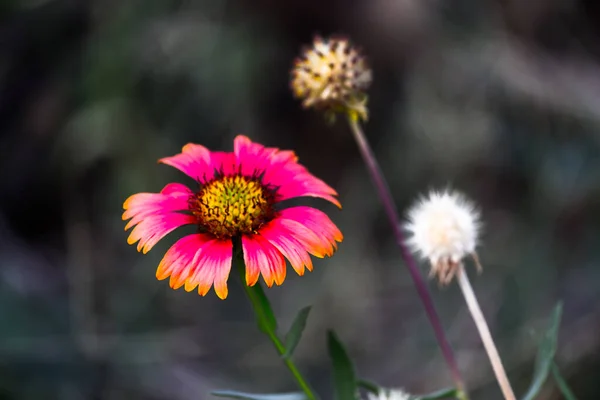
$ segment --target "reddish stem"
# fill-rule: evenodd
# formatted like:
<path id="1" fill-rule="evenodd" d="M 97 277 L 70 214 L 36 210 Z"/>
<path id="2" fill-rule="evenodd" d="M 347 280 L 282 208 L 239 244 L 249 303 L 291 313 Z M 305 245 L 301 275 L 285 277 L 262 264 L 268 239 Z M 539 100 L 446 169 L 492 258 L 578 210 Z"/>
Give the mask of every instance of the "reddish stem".
<path id="1" fill-rule="evenodd" d="M 417 264 L 411 253 L 407 248 L 401 228 L 400 218 L 388 185 L 383 175 L 376 159 L 366 139 L 356 117 L 350 116 L 349 121 L 350 127 L 369 172 L 383 204 L 384 209 L 391 224 L 394 235 L 404 261 L 408 269 L 434 331 L 437 340 L 457 388 L 466 399 L 465 387 L 451 347 L 447 339 L 439 317 L 435 308 L 429 291 L 418 268 Z"/>

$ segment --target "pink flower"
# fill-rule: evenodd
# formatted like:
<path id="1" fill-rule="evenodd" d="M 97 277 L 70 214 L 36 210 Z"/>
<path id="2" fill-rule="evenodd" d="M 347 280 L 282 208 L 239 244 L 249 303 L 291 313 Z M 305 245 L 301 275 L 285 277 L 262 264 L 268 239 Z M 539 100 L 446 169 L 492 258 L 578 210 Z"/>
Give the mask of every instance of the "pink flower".
<path id="1" fill-rule="evenodd" d="M 170 277 L 170 285 L 174 290 L 183 286 L 187 292 L 196 288 L 203 297 L 213 285 L 218 298 L 225 299 L 228 293 L 227 282 L 231 268 L 234 242 L 241 243 L 246 269 L 246 283 L 251 286 L 257 283 L 260 274 L 269 287 L 282 284 L 286 275 L 285 257 L 299 275 L 313 268 L 309 253 L 319 258 L 332 255 L 343 238 L 342 234 L 325 213 L 313 208 L 304 206 L 281 208 L 280 201 L 306 196 L 323 198 L 341 207 L 332 188 L 308 172 L 306 168 L 299 164 L 294 153 L 264 146 L 253 142 L 245 136 L 239 135 L 234 139 L 234 152 L 212 152 L 198 144 L 188 144 L 175 156 L 163 158 L 159 162 L 175 167 L 199 183 L 199 189 L 194 191 L 181 184 L 171 183 L 164 187 L 160 193 L 140 193 L 130 196 L 124 204 L 123 220 L 129 220 L 124 230 L 134 227 L 128 238 L 129 245 L 137 242 L 137 250 L 146 253 L 161 239 L 181 225 L 195 224 L 199 232 L 179 239 L 166 253 L 159 265 L 156 274 L 159 281 Z"/>

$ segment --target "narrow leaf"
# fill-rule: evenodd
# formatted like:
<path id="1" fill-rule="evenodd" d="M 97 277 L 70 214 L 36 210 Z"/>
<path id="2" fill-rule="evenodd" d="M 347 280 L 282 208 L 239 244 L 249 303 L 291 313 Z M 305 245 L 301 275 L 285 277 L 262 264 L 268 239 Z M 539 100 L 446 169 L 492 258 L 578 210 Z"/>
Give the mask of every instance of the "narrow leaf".
<path id="1" fill-rule="evenodd" d="M 551 325 L 542 338 L 539 345 L 533 380 L 527 393 L 523 398 L 523 400 L 534 400 L 541 390 L 549 374 L 556 351 L 556 347 L 558 338 L 558 333 L 562 311 L 562 303 L 559 301 L 553 312 L 551 320 Z"/>
<path id="2" fill-rule="evenodd" d="M 561 374 L 556 363 L 553 363 L 552 370 L 553 376 L 561 392 L 564 396 L 566 400 L 577 400 L 576 396 L 571 390 L 566 381 Z"/>
<path id="3" fill-rule="evenodd" d="M 333 331 L 328 331 L 328 350 L 332 362 L 334 377 L 334 383 L 337 400 L 357 400 L 358 387 L 353 365 L 344 347 Z"/>
<path id="4" fill-rule="evenodd" d="M 284 358 L 288 358 L 292 356 L 295 349 L 300 341 L 303 331 L 306 326 L 308 317 L 311 310 L 311 306 L 308 306 L 301 309 L 296 316 L 288 332 L 285 337 L 285 344 L 286 352 L 281 356 Z"/>
<path id="5" fill-rule="evenodd" d="M 255 312 L 258 326 L 261 331 L 268 334 L 276 332 L 277 326 L 277 322 L 269 300 L 265 294 L 260 282 L 258 282 L 253 286 L 247 286 L 245 278 L 245 266 L 243 258 L 240 255 L 234 258 L 242 284 Z"/>
<path id="6" fill-rule="evenodd" d="M 446 399 L 450 398 L 455 399 L 458 395 L 458 391 L 454 388 L 449 388 L 438 391 L 425 395 L 418 396 L 414 399 L 417 400 L 429 400 Z"/>
<path id="7" fill-rule="evenodd" d="M 286 393 L 278 394 L 256 394 L 246 393 L 235 391 L 221 390 L 211 392 L 212 396 L 219 397 L 236 399 L 255 400 L 306 400 L 307 398 L 305 394 L 301 392 Z"/>
<path id="8" fill-rule="evenodd" d="M 359 387 L 369 392 L 374 394 L 377 395 L 380 393 L 381 389 L 378 385 L 372 382 L 362 379 L 361 379 L 357 381 L 358 388 Z"/>

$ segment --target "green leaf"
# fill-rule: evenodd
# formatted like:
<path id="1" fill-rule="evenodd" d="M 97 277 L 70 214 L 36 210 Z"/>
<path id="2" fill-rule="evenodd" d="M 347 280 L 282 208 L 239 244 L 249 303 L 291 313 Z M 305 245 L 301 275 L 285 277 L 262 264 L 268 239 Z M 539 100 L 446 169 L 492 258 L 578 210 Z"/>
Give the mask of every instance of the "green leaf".
<path id="1" fill-rule="evenodd" d="M 237 399 L 254 400 L 306 400 L 307 398 L 305 394 L 301 392 L 286 393 L 278 394 L 256 394 L 246 393 L 235 391 L 221 390 L 216 391 L 212 391 L 211 394 L 216 397 L 220 397 Z"/>
<path id="2" fill-rule="evenodd" d="M 277 321 L 273 311 L 269 300 L 265 294 L 260 282 L 258 282 L 253 286 L 247 286 L 245 278 L 245 264 L 241 255 L 234 258 L 241 280 L 242 283 L 255 311 L 258 326 L 261 331 L 268 334 L 273 334 L 277 329 Z"/>
<path id="3" fill-rule="evenodd" d="M 364 389 L 369 392 L 374 394 L 377 395 L 380 393 L 381 389 L 378 385 L 372 382 L 363 379 L 359 379 L 357 382 L 358 387 Z"/>
<path id="4" fill-rule="evenodd" d="M 551 320 L 551 325 L 542 338 L 539 345 L 536 361 L 533 380 L 528 391 L 523 398 L 523 400 L 534 400 L 541 390 L 543 385 L 547 379 L 552 366 L 554 357 L 556 352 L 556 348 L 558 337 L 558 333 L 562 311 L 562 303 L 559 301 L 553 312 Z"/>
<path id="5" fill-rule="evenodd" d="M 446 399 L 450 398 L 454 399 L 458 397 L 458 391 L 454 388 L 449 388 L 445 389 L 428 394 L 415 397 L 415 400 L 427 400 Z"/>
<path id="6" fill-rule="evenodd" d="M 560 373 L 557 364 L 554 362 L 552 365 L 552 370 L 553 376 L 561 392 L 564 396 L 566 400 L 578 400 L 574 394 L 569 387 L 566 381 Z"/>
<path id="7" fill-rule="evenodd" d="M 311 310 L 311 306 L 308 306 L 301 309 L 297 314 L 288 332 L 285 337 L 285 344 L 286 352 L 281 356 L 284 358 L 288 358 L 292 356 L 295 349 L 300 341 L 303 331 L 306 326 L 308 317 Z"/>
<path id="8" fill-rule="evenodd" d="M 334 383 L 337 400 L 356 400 L 358 393 L 358 386 L 353 365 L 344 347 L 333 331 L 328 331 L 328 350 L 332 362 L 334 377 Z"/>

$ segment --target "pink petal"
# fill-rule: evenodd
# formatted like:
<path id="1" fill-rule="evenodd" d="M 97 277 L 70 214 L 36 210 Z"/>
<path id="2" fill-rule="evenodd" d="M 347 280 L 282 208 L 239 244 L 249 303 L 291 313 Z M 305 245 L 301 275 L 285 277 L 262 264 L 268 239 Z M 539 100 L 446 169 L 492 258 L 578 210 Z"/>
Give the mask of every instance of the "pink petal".
<path id="1" fill-rule="evenodd" d="M 170 286 L 175 289 L 181 287 L 190 276 L 195 272 L 198 259 L 203 245 L 213 239 L 212 236 L 205 234 L 191 234 L 180 239 L 168 250 L 159 264 L 156 273 L 157 279 L 164 280 L 170 276 Z"/>
<path id="2" fill-rule="evenodd" d="M 133 244 L 137 242 L 137 252 L 141 251 L 145 254 L 165 236 L 177 228 L 184 225 L 196 223 L 195 217 L 191 215 L 173 213 L 169 215 L 160 215 L 147 218 L 143 220 L 133 229 L 128 238 L 128 244 Z"/>
<path id="3" fill-rule="evenodd" d="M 314 255 L 322 257 L 324 255 L 331 256 L 337 248 L 336 242 L 341 242 L 344 236 L 324 212 L 311 207 L 301 206 L 285 209 L 280 212 L 278 218 L 282 219 L 281 224 L 286 227 L 292 229 L 296 238 L 302 241 L 311 247 L 306 250 Z"/>
<path id="4" fill-rule="evenodd" d="M 248 285 L 251 286 L 255 284 L 258 278 L 258 270 L 262 273 L 263 278 L 268 287 L 272 286 L 274 281 L 277 285 L 281 285 L 285 279 L 286 273 L 286 266 L 284 257 L 276 248 L 260 235 L 242 235 L 242 244 L 246 269 L 246 280 Z"/>
<path id="5" fill-rule="evenodd" d="M 281 228 L 286 230 L 289 234 L 301 243 L 303 248 L 309 253 L 317 257 L 322 258 L 331 254 L 332 250 L 331 245 L 327 242 L 325 242 L 320 238 L 311 230 L 298 221 L 279 218 L 278 222 Z"/>
<path id="6" fill-rule="evenodd" d="M 175 212 L 188 210 L 188 201 L 189 197 L 181 197 L 165 196 L 161 194 L 153 193 L 140 193 L 132 196 L 126 200 L 124 206 L 125 210 L 122 216 L 122 220 L 130 219 L 124 230 L 126 230 L 139 223 L 145 218 L 154 216 L 171 214 Z"/>
<path id="7" fill-rule="evenodd" d="M 161 239 L 179 226 L 195 223 L 195 218 L 190 215 L 182 214 L 178 211 L 184 211 L 188 209 L 188 199 L 192 192 L 185 186 L 178 184 L 169 184 L 159 193 L 141 193 L 130 196 L 125 202 L 123 206 L 125 210 L 122 217 L 125 220 L 130 219 L 125 228 L 127 230 L 136 225 L 128 238 L 128 243 L 133 244 L 139 241 L 137 250 L 146 253 Z"/>
<path id="8" fill-rule="evenodd" d="M 124 202 L 123 207 L 126 211 L 123 215 L 123 221 L 131 218 L 132 214 L 137 214 L 140 209 L 156 208 L 157 209 L 164 209 L 172 211 L 182 210 L 186 210 L 188 202 L 189 196 L 193 194 L 191 190 L 182 184 L 172 183 L 165 186 L 160 193 L 139 193 L 131 196 Z"/>
<path id="9" fill-rule="evenodd" d="M 279 187 L 277 191 L 278 199 L 280 201 L 297 197 L 314 197 L 324 199 L 334 204 L 341 209 L 341 205 L 337 197 L 337 192 L 327 185 L 321 180 L 308 173 L 302 174 L 288 175 L 289 178 L 286 180 L 283 173 L 280 178 L 283 183 Z"/>
<path id="10" fill-rule="evenodd" d="M 252 142 L 248 137 L 239 134 L 234 141 L 234 151 L 237 162 L 241 169 L 241 174 L 248 177 L 258 175 L 268 168 L 272 161 L 273 155 L 279 151 L 275 148 L 268 148 L 260 144 Z"/>
<path id="11" fill-rule="evenodd" d="M 203 296 L 207 293 L 214 284 L 216 295 L 223 300 L 228 296 L 227 282 L 231 268 L 232 252 L 232 240 L 220 240 L 206 234 L 192 234 L 184 237 L 175 243 L 167 252 L 160 263 L 156 273 L 157 279 L 163 280 L 170 276 L 170 285 L 173 289 L 177 289 L 185 285 L 185 290 L 189 292 L 198 287 L 198 293 Z"/>
<path id="12" fill-rule="evenodd" d="M 305 196 L 322 198 L 331 202 L 340 207 L 336 191 L 308 172 L 305 167 L 297 163 L 297 158 L 292 151 L 281 151 L 276 148 L 266 147 L 260 144 L 252 142 L 248 137 L 239 134 L 234 141 L 234 151 L 241 174 L 245 176 L 252 176 L 263 175 L 263 184 L 277 188 L 277 200 L 281 201 L 292 198 Z"/>
<path id="13" fill-rule="evenodd" d="M 341 208 L 340 204 L 336 197 L 338 193 L 324 182 L 313 175 L 303 166 L 297 163 L 296 157 L 292 155 L 288 154 L 272 157 L 272 164 L 265 171 L 263 178 L 263 183 L 278 188 L 277 195 L 279 201 L 297 197 L 313 197 L 322 198 L 332 203 Z"/>
<path id="14" fill-rule="evenodd" d="M 198 285 L 198 293 L 203 296 L 208 292 L 213 284 L 216 293 L 219 298 L 224 299 L 227 297 L 228 293 L 227 281 L 229 276 L 232 264 L 232 249 L 233 245 L 231 240 L 214 239 L 204 244 L 202 248 L 195 267 L 195 272 L 189 276 L 185 284 L 185 291 L 193 291 Z"/>
<path id="15" fill-rule="evenodd" d="M 296 233 L 283 223 L 281 219 L 276 219 L 262 226 L 260 230 L 260 235 L 266 239 L 286 257 L 298 275 L 304 275 L 305 267 L 312 271 L 313 267 L 310 256 L 306 250 L 308 246 L 300 240 L 295 237 Z"/>
<path id="16" fill-rule="evenodd" d="M 178 183 L 169 183 L 162 189 L 160 193 L 162 194 L 174 196 L 176 197 L 181 196 L 188 196 L 192 194 L 193 192 L 186 186 L 182 184 Z"/>
<path id="17" fill-rule="evenodd" d="M 200 182 L 205 182 L 209 181 L 214 177 L 215 169 L 212 163 L 211 152 L 203 146 L 197 144 L 189 143 L 182 148 L 182 152 L 173 156 L 160 159 L 159 162 L 166 164 L 178 169 L 190 177 Z"/>
<path id="18" fill-rule="evenodd" d="M 232 175 L 238 172 L 239 168 L 234 153 L 228 152 L 215 151 L 211 153 L 211 163 L 215 170 L 221 174 L 226 175 L 224 176 Z"/>

